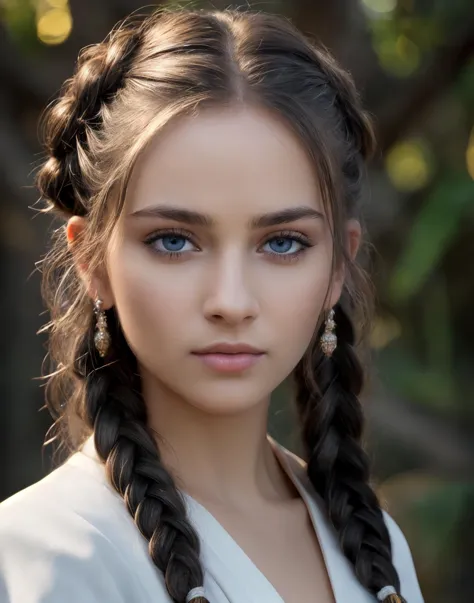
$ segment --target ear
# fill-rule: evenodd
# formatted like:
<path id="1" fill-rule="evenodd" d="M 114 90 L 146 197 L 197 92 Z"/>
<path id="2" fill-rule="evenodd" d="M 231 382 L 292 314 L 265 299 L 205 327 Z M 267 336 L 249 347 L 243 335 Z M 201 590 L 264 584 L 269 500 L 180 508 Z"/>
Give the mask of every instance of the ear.
<path id="1" fill-rule="evenodd" d="M 83 257 L 80 251 L 80 236 L 85 232 L 87 225 L 87 221 L 85 217 L 73 216 L 67 223 L 66 231 L 69 251 L 72 253 L 77 271 L 86 288 L 88 296 L 94 301 L 99 297 L 103 302 L 103 309 L 109 309 L 114 305 L 114 301 L 107 273 L 105 264 L 91 272 L 87 263 L 83 263 Z"/>
<path id="2" fill-rule="evenodd" d="M 362 229 L 359 221 L 355 219 L 351 219 L 346 222 L 346 238 L 345 243 L 347 253 L 351 261 L 355 261 L 362 239 Z M 331 290 L 328 309 L 336 305 L 341 296 L 345 280 L 346 272 L 346 268 L 343 264 L 335 273 L 331 286 Z"/>

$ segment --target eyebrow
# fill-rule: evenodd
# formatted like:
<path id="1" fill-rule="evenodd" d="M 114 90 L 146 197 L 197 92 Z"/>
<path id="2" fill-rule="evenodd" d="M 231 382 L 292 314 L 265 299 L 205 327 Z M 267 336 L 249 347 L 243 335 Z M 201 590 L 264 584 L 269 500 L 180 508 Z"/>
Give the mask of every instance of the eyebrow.
<path id="1" fill-rule="evenodd" d="M 215 225 L 215 220 L 209 215 L 183 208 L 157 205 L 142 209 L 131 213 L 129 217 L 138 218 L 143 218 L 158 217 L 196 226 L 211 227 Z M 297 206 L 269 213 L 262 214 L 251 219 L 250 226 L 253 230 L 292 222 L 305 218 L 320 219 L 324 221 L 325 217 L 323 213 L 313 208 L 306 206 Z"/>

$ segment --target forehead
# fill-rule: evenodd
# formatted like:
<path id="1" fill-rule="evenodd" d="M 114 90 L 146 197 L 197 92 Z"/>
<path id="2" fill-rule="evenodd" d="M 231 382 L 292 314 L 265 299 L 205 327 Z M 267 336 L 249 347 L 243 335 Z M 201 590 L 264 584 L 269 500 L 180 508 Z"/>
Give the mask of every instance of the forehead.
<path id="1" fill-rule="evenodd" d="M 315 169 L 297 137 L 283 121 L 263 109 L 248 107 L 228 108 L 209 108 L 194 116 L 186 116 L 169 125 L 159 133 L 138 160 L 131 177 L 127 193 L 127 208 L 130 213 L 158 203 L 182 206 L 214 215 L 217 219 L 272 211 L 305 204 L 322 211 L 322 207 Z"/>

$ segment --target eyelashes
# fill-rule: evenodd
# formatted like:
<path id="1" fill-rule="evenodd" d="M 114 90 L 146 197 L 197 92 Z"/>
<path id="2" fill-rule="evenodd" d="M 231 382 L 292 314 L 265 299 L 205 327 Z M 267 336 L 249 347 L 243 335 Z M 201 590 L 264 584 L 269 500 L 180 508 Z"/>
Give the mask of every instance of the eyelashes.
<path id="1" fill-rule="evenodd" d="M 145 240 L 145 244 L 151 248 L 155 253 L 173 258 L 184 255 L 186 252 L 195 250 L 197 246 L 193 244 L 192 234 L 180 229 L 166 229 L 168 230 L 156 231 Z M 160 241 L 162 242 L 166 241 L 166 244 L 175 249 L 161 249 L 156 245 Z M 195 248 L 182 251 L 184 246 L 179 245 L 184 242 L 184 244 L 189 243 Z M 163 242 L 160 246 L 163 247 Z"/>
<path id="2" fill-rule="evenodd" d="M 165 258 L 172 260 L 178 260 L 182 259 L 192 252 L 200 252 L 199 246 L 195 243 L 193 234 L 183 229 L 177 228 L 167 228 L 152 233 L 144 240 L 144 244 L 155 253 Z M 308 237 L 299 232 L 287 230 L 275 233 L 268 237 L 266 239 L 259 248 L 261 253 L 266 255 L 275 260 L 285 262 L 298 260 L 309 248 L 314 246 Z M 262 250 L 270 245 L 274 245 L 273 249 Z M 297 247 L 296 251 L 293 248 L 295 243 Z M 288 249 L 288 242 L 290 245 Z"/>
<path id="3" fill-rule="evenodd" d="M 301 233 L 292 231 L 283 231 L 270 236 L 263 245 L 263 247 L 276 243 L 276 248 L 280 247 L 277 251 L 272 250 L 264 253 L 268 254 L 278 261 L 297 261 L 307 250 L 307 249 L 313 246 L 307 237 Z M 297 243 L 298 248 L 288 253 L 292 247 L 283 251 L 281 247 L 289 242 L 290 244 Z"/>

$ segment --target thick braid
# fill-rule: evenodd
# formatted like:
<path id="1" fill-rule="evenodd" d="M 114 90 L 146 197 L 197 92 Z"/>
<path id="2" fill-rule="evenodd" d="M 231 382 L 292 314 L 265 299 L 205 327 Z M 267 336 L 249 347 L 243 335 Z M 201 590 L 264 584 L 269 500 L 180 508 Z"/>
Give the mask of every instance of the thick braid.
<path id="1" fill-rule="evenodd" d="M 335 94 L 336 106 L 342 117 L 343 126 L 346 130 L 347 137 L 351 142 L 356 153 L 366 160 L 373 155 L 376 144 L 375 136 L 370 118 L 363 109 L 359 93 L 351 76 L 337 63 L 332 54 L 319 44 L 314 47 L 318 66 L 325 76 L 329 85 Z"/>
<path id="2" fill-rule="evenodd" d="M 319 338 L 295 370 L 296 400 L 301 422 L 303 439 L 308 461 L 307 472 L 311 482 L 325 502 L 329 518 L 337 531 L 341 548 L 354 567 L 355 573 L 362 585 L 375 595 L 385 586 L 391 585 L 399 592 L 400 584 L 397 572 L 392 563 L 390 538 L 377 497 L 369 482 L 370 476 L 369 460 L 361 444 L 364 423 L 363 412 L 358 398 L 363 384 L 363 371 L 354 350 L 354 330 L 350 319 L 345 310 L 338 303 L 334 308 L 338 343 L 332 357 L 326 359 L 320 347 Z"/>
<path id="3" fill-rule="evenodd" d="M 48 108 L 43 118 L 43 126 L 47 133 L 44 140 L 45 151 L 49 157 L 37 175 L 36 184 L 42 196 L 47 202 L 67 215 L 86 215 L 88 210 L 89 191 L 84 179 L 84 163 L 91 163 L 94 159 L 87 156 L 88 138 L 100 128 L 102 110 L 105 104 L 111 100 L 121 87 L 141 42 L 141 28 L 130 25 L 113 31 L 107 41 L 90 46 L 83 50 L 79 57 L 74 75 L 66 81 L 57 100 Z"/>
<path id="4" fill-rule="evenodd" d="M 149 553 L 154 563 L 163 573 L 168 592 L 174 602 L 184 603 L 189 590 L 203 585 L 203 571 L 199 560 L 200 544 L 198 536 L 187 517 L 185 503 L 170 474 L 162 464 L 159 450 L 151 431 L 147 426 L 146 408 L 140 393 L 140 385 L 136 373 L 136 361 L 124 338 L 114 334 L 114 348 L 105 365 L 95 350 L 93 342 L 94 329 L 92 326 L 77 355 L 76 374 L 85 384 L 83 418 L 93 430 L 96 449 L 105 464 L 109 480 L 122 497 L 139 530 L 149 543 Z M 193 603 L 208 603 L 205 598 L 195 598 Z M 115 319 L 112 311 L 107 321 L 112 325 Z"/>

